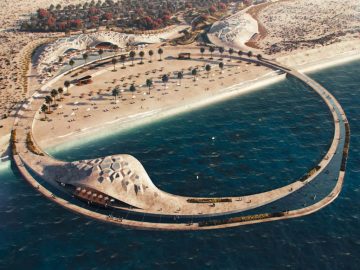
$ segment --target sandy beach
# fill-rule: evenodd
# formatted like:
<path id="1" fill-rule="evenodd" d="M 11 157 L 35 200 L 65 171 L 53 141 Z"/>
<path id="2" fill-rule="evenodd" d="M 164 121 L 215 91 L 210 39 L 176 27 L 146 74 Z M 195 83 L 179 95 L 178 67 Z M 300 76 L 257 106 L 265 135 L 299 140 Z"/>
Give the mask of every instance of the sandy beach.
<path id="1" fill-rule="evenodd" d="M 199 55 L 187 61 L 173 59 L 176 50 L 165 47 L 164 61 L 154 61 L 150 64 L 146 58 L 144 65 L 140 65 L 137 59 L 135 67 L 131 67 L 129 62 L 126 69 L 121 69 L 122 64 L 118 64 L 117 71 L 113 72 L 111 64 L 107 69 L 83 74 L 84 76 L 92 74 L 94 83 L 80 87 L 76 86 L 70 87 L 71 97 L 66 97 L 54 114 L 50 114 L 51 122 L 36 121 L 34 125 L 34 135 L 40 145 L 45 146 L 56 144 L 83 131 L 88 134 L 90 130 L 97 130 L 101 127 L 106 127 L 112 131 L 116 128 L 132 127 L 138 119 L 147 120 L 167 116 L 218 100 L 233 94 L 231 87 L 243 92 L 256 81 L 261 81 L 262 78 L 271 76 L 272 71 L 263 67 L 238 62 L 234 60 L 230 62 L 224 58 L 225 67 L 223 73 L 217 65 L 221 61 L 217 55 L 212 61 L 206 55 L 203 60 Z M 118 85 L 122 91 L 116 102 L 111 94 L 111 90 Z M 60 87 L 67 76 L 58 81 L 53 85 L 48 85 L 48 89 Z M 145 83 L 146 78 L 152 78 L 154 86 L 149 90 Z M 161 80 L 162 74 L 168 74 L 171 80 L 165 85 Z M 195 80 L 190 71 L 196 67 L 200 71 Z M 180 82 L 175 76 L 181 69 L 184 73 L 184 77 Z M 131 84 L 135 84 L 138 90 L 134 93 L 130 93 L 128 89 Z M 209 73 L 203 70 L 206 63 L 212 64 L 212 69 Z M 198 54 L 198 47 L 187 51 Z M 241 88 L 241 83 L 246 84 L 246 88 Z M 135 68 L 137 73 L 132 73 Z M 64 130 L 64 119 L 66 126 Z"/>
<path id="2" fill-rule="evenodd" d="M 274 81 L 279 76 L 259 67 L 225 63 L 224 75 L 219 72 L 218 61 L 197 61 L 164 66 L 165 61 L 141 65 L 136 64 L 136 70 L 129 68 L 123 71 L 118 63 L 117 72 L 112 72 L 110 65 L 98 73 L 94 83 L 85 87 L 71 87 L 72 96 L 66 97 L 64 103 L 50 116 L 51 122 L 35 121 L 35 136 L 41 145 L 54 146 L 78 138 L 88 137 L 101 129 L 104 135 L 111 125 L 126 127 L 188 110 L 263 86 Z M 356 0 L 349 0 L 344 4 L 334 1 L 286 0 L 288 1 L 274 1 L 245 9 L 219 22 L 214 25 L 218 46 L 230 47 L 250 49 L 280 63 L 305 71 L 309 71 L 357 59 L 360 51 L 358 9 Z M 6 155 L 7 143 L 15 114 L 20 102 L 42 87 L 37 78 L 36 67 L 31 67 L 30 58 L 32 50 L 46 39 L 58 39 L 59 34 L 26 33 L 17 31 L 18 20 L 39 8 L 56 2 L 45 0 L 32 1 L 34 2 L 6 1 L 0 17 L 3 28 L 0 34 L 3 46 L 0 52 L 0 77 L 2 84 L 0 91 L 0 114 L 9 116 L 0 122 L 2 134 L 0 149 L 2 156 Z M 201 71 L 195 84 L 188 68 L 198 66 L 200 71 L 206 64 L 213 65 L 209 80 L 205 71 Z M 110 90 L 117 85 L 125 91 L 115 105 Z M 175 78 L 178 69 L 183 69 L 187 72 L 180 88 Z M 144 85 L 147 77 L 152 77 L 155 84 L 150 95 L 144 94 L 148 91 Z M 170 74 L 170 82 L 165 90 L 159 77 L 164 73 Z M 172 56 L 177 55 L 183 48 L 165 47 L 165 52 Z M 132 82 L 138 87 L 134 98 L 127 90 Z M 63 78 L 50 87 L 58 88 L 63 85 Z M 153 44 L 151 48 L 157 49 L 160 44 Z M 199 46 L 192 53 L 199 54 Z M 80 3 L 85 1 L 73 1 L 70 3 Z M 63 5 L 70 2 L 62 1 Z M 154 68 L 156 73 L 152 75 Z M 72 119 L 76 121 L 67 122 Z"/>
<path id="3" fill-rule="evenodd" d="M 284 77 L 268 70 L 259 69 L 254 65 L 242 66 L 240 62 L 239 67 L 232 68 L 228 67 L 222 75 L 217 69 L 211 73 L 216 78 L 216 82 L 212 81 L 208 91 L 204 91 L 209 85 L 206 73 L 191 88 L 192 94 L 186 93 L 187 85 L 193 85 L 192 76 L 182 82 L 182 86 L 178 86 L 176 81 L 165 90 L 163 85 L 159 80 L 155 88 L 161 91 L 152 91 L 153 98 L 147 101 L 139 99 L 138 96 L 148 98 L 144 93 L 148 91 L 143 87 L 142 94 L 138 92 L 132 101 L 119 101 L 115 105 L 111 96 L 93 105 L 100 112 L 94 115 L 94 110 L 88 110 L 90 106 L 83 104 L 76 106 L 70 103 L 62 107 L 59 115 L 51 115 L 52 121 L 48 123 L 41 121 L 34 122 L 34 135 L 40 145 L 46 148 L 61 147 L 68 147 L 74 144 L 83 143 L 119 132 L 168 117 L 214 103 L 223 101 L 234 96 L 261 89 L 272 83 L 281 81 Z M 314 59 L 311 55 L 307 57 L 302 54 L 295 55 L 291 58 L 281 59 L 285 63 L 292 63 L 302 72 L 308 72 L 359 59 L 358 50 L 352 50 L 333 55 L 326 58 Z M 63 118 L 64 113 L 73 114 L 74 125 L 69 125 L 67 130 L 62 128 Z M 246 79 L 242 78 L 230 79 L 231 77 L 242 73 L 247 74 Z M 143 108 L 133 106 L 139 101 L 143 104 Z M 157 96 L 163 99 L 168 98 L 167 102 L 157 100 Z M 93 114 L 87 119 L 81 119 L 88 114 Z M 80 98 L 75 98 L 76 102 L 80 102 Z M 71 91 L 77 91 L 74 86 Z M 124 97 L 130 97 L 128 92 Z M 233 65 L 237 65 L 235 60 Z M 228 76 L 228 78 L 219 78 Z M 106 112 L 102 110 L 111 110 Z"/>

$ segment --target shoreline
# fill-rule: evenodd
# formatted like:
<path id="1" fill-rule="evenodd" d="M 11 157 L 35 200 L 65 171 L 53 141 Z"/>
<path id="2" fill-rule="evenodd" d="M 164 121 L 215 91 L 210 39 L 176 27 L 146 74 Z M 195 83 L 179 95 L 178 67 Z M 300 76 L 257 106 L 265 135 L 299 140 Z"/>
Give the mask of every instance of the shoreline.
<path id="1" fill-rule="evenodd" d="M 319 61 L 315 61 L 296 66 L 299 70 L 301 72 L 306 73 L 310 73 L 321 70 L 333 67 L 338 65 L 347 64 L 355 61 L 359 61 L 360 59 L 360 52 L 352 51 L 348 51 L 350 52 L 345 52 L 337 55 L 328 57 Z"/>
<path id="2" fill-rule="evenodd" d="M 62 150 L 73 146 L 90 142 L 105 138 L 110 135 L 115 133 L 117 134 L 131 130 L 133 128 L 148 124 L 157 121 L 196 109 L 232 98 L 252 91 L 259 90 L 271 84 L 279 81 L 279 75 L 275 74 L 269 78 L 259 78 L 231 86 L 220 91 L 214 95 L 204 100 L 198 99 L 188 104 L 174 107 L 155 110 L 110 121 L 104 124 L 100 124 L 75 132 L 56 137 L 46 142 L 45 151 L 54 152 Z M 306 63 L 293 66 L 302 72 L 312 72 L 338 65 L 360 60 L 360 55 L 358 50 L 351 50 L 333 55 L 323 59 L 308 61 Z M 0 136 L 0 145 L 3 149 L 7 149 L 9 144 L 8 140 L 10 133 Z M 125 124 L 127 126 L 117 127 L 115 131 L 109 129 L 110 125 L 115 123 L 120 124 Z M 295 62 L 299 57 L 299 55 L 305 55 L 309 51 L 303 51 L 294 56 Z M 7 156 L 6 151 L 1 153 L 2 156 Z M 8 161 L 0 161 L 0 165 Z M 321 49 L 329 49 L 325 47 Z M 56 77 L 62 77 L 60 75 Z"/>
<path id="3" fill-rule="evenodd" d="M 346 163 L 347 151 L 342 151 L 348 148 L 349 137 L 350 135 L 346 126 L 348 122 L 345 114 L 337 100 L 324 88 L 307 76 L 299 72 L 288 67 L 283 67 L 273 62 L 259 62 L 263 64 L 270 64 L 275 73 L 278 73 L 278 69 L 289 75 L 298 79 L 303 82 L 319 94 L 330 110 L 332 114 L 335 127 L 332 143 L 327 153 L 318 164 L 316 171 L 311 171 L 307 176 L 291 184 L 291 191 L 288 186 L 273 190 L 268 193 L 262 193 L 256 194 L 246 197 L 242 200 L 243 197 L 233 197 L 232 204 L 227 204 L 213 205 L 214 209 L 208 208 L 209 205 L 203 205 L 201 212 L 198 209 L 199 205 L 195 205 L 186 198 L 166 193 L 160 193 L 160 197 L 156 188 L 151 181 L 145 171 L 140 162 L 128 155 L 124 155 L 129 161 L 131 170 L 145 180 L 138 184 L 145 184 L 150 189 L 146 196 L 139 200 L 137 196 L 136 188 L 129 196 L 127 189 L 120 193 L 115 195 L 110 189 L 106 188 L 109 182 L 105 181 L 105 189 L 110 195 L 114 194 L 115 198 L 128 203 L 130 205 L 139 205 L 140 206 L 144 203 L 150 202 L 152 206 L 143 212 L 157 215 L 160 210 L 163 215 L 177 216 L 180 210 L 182 215 L 192 214 L 199 215 L 208 214 L 212 216 L 220 214 L 230 214 L 234 211 L 239 212 L 256 208 L 281 199 L 293 193 L 299 188 L 304 186 L 312 181 L 323 172 L 327 174 L 326 169 L 331 162 L 340 162 L 344 165 L 344 157 Z M 52 165 L 57 166 L 65 164 L 50 157 L 39 158 L 33 155 L 36 153 L 29 153 L 24 137 L 27 136 L 25 130 L 20 130 L 19 139 L 16 143 L 15 148 L 19 150 L 18 154 L 14 152 L 14 160 L 20 172 L 26 180 L 47 197 L 53 201 L 58 202 L 63 206 L 94 218 L 101 219 L 108 222 L 107 216 L 99 217 L 98 213 L 82 208 L 50 193 L 52 192 L 38 183 L 29 173 L 25 166 L 27 166 L 41 177 L 46 175 L 53 177 L 51 181 L 59 181 L 59 171 L 54 174 L 51 172 L 46 172 L 45 168 Z M 161 229 L 165 226 L 160 220 L 158 222 L 148 221 L 143 218 L 140 222 L 136 219 L 128 218 L 128 212 L 125 217 L 121 217 L 120 222 L 122 224 L 135 227 Z M 302 216 L 320 209 L 327 205 L 322 199 L 314 210 L 309 212 L 309 208 L 298 208 L 292 209 L 297 213 L 291 217 Z M 203 229 L 209 229 L 223 223 L 215 221 L 192 223 L 194 230 Z M 89 178 L 83 178 L 87 182 L 86 186 L 94 187 L 95 191 L 99 189 L 98 179 L 96 174 Z M 165 229 L 175 230 L 182 229 L 185 224 L 167 223 Z M 342 176 L 345 172 L 345 167 L 342 165 L 339 176 L 336 182 L 336 186 L 342 185 Z M 72 175 L 63 175 L 64 178 L 69 179 L 73 174 L 77 175 L 77 169 L 66 173 Z M 229 219 L 230 223 L 225 221 L 224 225 L 226 228 L 228 223 L 235 227 L 236 220 Z M 281 211 L 283 217 L 288 219 L 289 210 Z M 32 111 L 28 111 L 23 115 L 32 119 Z M 17 119 L 18 122 L 21 126 L 25 120 Z M 339 155 L 343 158 L 340 160 L 334 157 Z M 159 199 L 154 199 L 154 196 L 159 197 Z M 346 132 L 346 140 L 343 132 Z M 97 175 L 101 175 L 100 170 Z M 169 201 L 173 202 L 176 204 L 169 203 Z M 330 194 L 332 198 L 335 195 Z M 89 164 L 93 164 L 91 160 Z M 325 176 L 325 180 L 329 177 Z M 81 170 L 79 166 L 76 167 Z"/>
<path id="4" fill-rule="evenodd" d="M 225 101 L 231 98 L 255 91 L 261 90 L 270 85 L 285 79 L 282 75 L 274 73 L 271 77 L 265 78 L 260 77 L 254 80 L 245 82 L 231 86 L 222 90 L 211 97 L 204 100 L 196 100 L 186 105 L 182 105 L 170 108 L 164 108 L 122 118 L 84 129 L 75 133 L 71 133 L 53 138 L 50 140 L 46 141 L 46 145 L 45 152 L 58 152 L 76 145 L 82 145 L 94 141 L 100 140 L 107 137 L 107 136 L 129 131 L 134 128 L 141 126 L 150 124 L 167 118 L 176 116 L 178 114 L 185 113 L 217 103 Z M 360 60 L 360 55 L 355 51 L 344 52 L 327 58 L 306 63 L 300 66 L 294 66 L 301 72 L 308 73 L 351 62 Z M 109 130 L 110 125 L 115 123 L 123 126 Z"/>
<path id="5" fill-rule="evenodd" d="M 260 77 L 254 80 L 243 82 L 224 89 L 209 98 L 195 100 L 188 104 L 172 107 L 166 107 L 162 109 L 154 110 L 129 116 L 122 118 L 106 122 L 106 123 L 84 129 L 75 133 L 71 133 L 57 137 L 45 142 L 47 146 L 45 152 L 49 151 L 51 152 L 68 148 L 74 145 L 81 145 L 104 138 L 110 135 L 117 134 L 128 131 L 134 128 L 152 123 L 175 116 L 179 114 L 191 112 L 193 110 L 200 109 L 209 105 L 225 101 L 234 97 L 247 93 L 255 91 L 267 86 L 285 79 L 285 76 L 271 72 L 262 78 Z M 114 127 L 110 125 L 115 123 L 122 126 L 120 127 Z M 72 136 L 70 142 L 66 139 Z M 101 134 L 96 134 L 97 131 L 101 131 Z M 111 126 L 111 130 L 107 129 Z"/>

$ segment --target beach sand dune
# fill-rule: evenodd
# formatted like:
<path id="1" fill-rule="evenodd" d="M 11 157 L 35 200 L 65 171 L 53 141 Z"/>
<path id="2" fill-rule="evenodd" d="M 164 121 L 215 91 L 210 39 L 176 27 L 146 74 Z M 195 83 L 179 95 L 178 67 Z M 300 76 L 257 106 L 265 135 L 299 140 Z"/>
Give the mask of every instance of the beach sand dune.
<path id="1" fill-rule="evenodd" d="M 311 49 L 317 46 L 326 45 L 345 40 L 358 39 L 360 30 L 360 5 L 358 0 L 339 1 L 331 0 L 296 0 L 292 1 L 281 1 L 267 6 L 259 13 L 257 18 L 266 29 L 266 36 L 257 43 L 259 47 L 269 54 L 292 51 L 298 49 Z"/>

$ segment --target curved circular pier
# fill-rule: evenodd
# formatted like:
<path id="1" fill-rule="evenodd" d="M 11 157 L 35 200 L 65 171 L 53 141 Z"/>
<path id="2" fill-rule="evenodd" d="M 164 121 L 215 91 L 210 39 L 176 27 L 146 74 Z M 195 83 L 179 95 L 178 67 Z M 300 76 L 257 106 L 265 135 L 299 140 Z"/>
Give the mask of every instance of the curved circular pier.
<path id="1" fill-rule="evenodd" d="M 348 153 L 350 132 L 349 125 L 344 112 L 337 100 L 323 87 L 305 75 L 295 70 L 280 65 L 271 61 L 240 58 L 244 61 L 255 63 L 286 74 L 301 81 L 312 90 L 319 94 L 330 110 L 334 121 L 334 135 L 330 148 L 322 160 L 304 177 L 286 186 L 266 192 L 240 197 L 198 198 L 173 195 L 160 190 L 153 183 L 140 162 L 130 155 L 117 155 L 94 159 L 71 162 L 64 162 L 51 157 L 41 150 L 31 136 L 32 122 L 38 110 L 39 101 L 33 98 L 19 111 L 14 127 L 12 141 L 13 159 L 23 177 L 35 188 L 46 197 L 68 209 L 92 218 L 128 227 L 147 229 L 172 230 L 196 230 L 222 228 L 303 216 L 314 212 L 324 207 L 333 201 L 339 195 L 344 179 L 346 161 Z M 308 192 L 318 192 L 318 196 L 306 201 L 299 206 L 295 202 L 293 210 L 287 202 L 299 200 Z M 30 139 L 36 151 L 29 151 L 27 143 Z"/>

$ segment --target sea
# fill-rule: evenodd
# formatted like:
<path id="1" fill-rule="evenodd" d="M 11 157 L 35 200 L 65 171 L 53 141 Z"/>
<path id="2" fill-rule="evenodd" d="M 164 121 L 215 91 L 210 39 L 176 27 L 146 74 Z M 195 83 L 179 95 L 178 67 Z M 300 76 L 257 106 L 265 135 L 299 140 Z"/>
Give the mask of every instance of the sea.
<path id="1" fill-rule="evenodd" d="M 360 269 L 360 154 L 360 60 L 307 74 L 328 89 L 338 100 L 347 114 L 351 130 L 350 150 L 343 190 L 337 199 L 327 207 L 313 214 L 299 218 L 218 230 L 183 232 L 150 231 L 128 229 L 92 220 L 71 212 L 49 201 L 35 191 L 24 181 L 11 163 L 0 163 L 0 269 L 242 269 Z M 294 79 L 286 79 L 275 84 L 208 106 L 131 129 L 120 130 L 106 137 L 81 143 L 64 145 L 46 150 L 54 157 L 68 161 L 87 159 L 115 154 L 128 153 L 140 160 L 155 184 L 162 190 L 180 195 L 213 197 L 246 195 L 265 191 L 286 185 L 303 175 L 323 157 L 331 143 L 334 129 L 331 114 L 319 96 Z"/>

